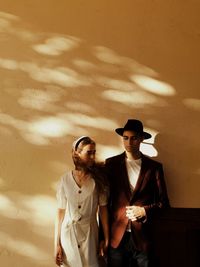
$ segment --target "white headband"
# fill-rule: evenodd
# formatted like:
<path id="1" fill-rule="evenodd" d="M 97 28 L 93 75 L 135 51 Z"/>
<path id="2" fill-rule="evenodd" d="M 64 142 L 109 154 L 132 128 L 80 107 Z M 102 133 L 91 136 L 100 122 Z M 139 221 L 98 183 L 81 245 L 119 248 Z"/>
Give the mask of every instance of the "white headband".
<path id="1" fill-rule="evenodd" d="M 73 142 L 72 146 L 75 151 L 77 150 L 78 146 L 83 139 L 88 138 L 87 136 L 82 136 L 80 137 Z"/>

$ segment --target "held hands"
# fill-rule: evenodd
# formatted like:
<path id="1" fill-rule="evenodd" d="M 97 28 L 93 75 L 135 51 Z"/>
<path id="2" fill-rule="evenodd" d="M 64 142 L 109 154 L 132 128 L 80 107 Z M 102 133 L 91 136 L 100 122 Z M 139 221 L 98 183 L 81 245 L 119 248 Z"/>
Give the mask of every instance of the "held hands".
<path id="1" fill-rule="evenodd" d="M 134 206 L 127 206 L 126 209 L 126 217 L 132 221 L 136 221 L 141 219 L 145 217 L 146 215 L 145 209 L 142 207 L 136 206 L 132 205 Z"/>
<path id="2" fill-rule="evenodd" d="M 103 256 L 103 257 L 107 255 L 108 246 L 108 242 L 107 242 L 103 240 L 101 242 L 100 240 L 99 249 L 99 256 Z"/>
<path id="3" fill-rule="evenodd" d="M 55 262 L 56 260 L 56 265 L 61 266 L 63 263 L 63 251 L 61 245 L 57 245 L 56 251 Z"/>

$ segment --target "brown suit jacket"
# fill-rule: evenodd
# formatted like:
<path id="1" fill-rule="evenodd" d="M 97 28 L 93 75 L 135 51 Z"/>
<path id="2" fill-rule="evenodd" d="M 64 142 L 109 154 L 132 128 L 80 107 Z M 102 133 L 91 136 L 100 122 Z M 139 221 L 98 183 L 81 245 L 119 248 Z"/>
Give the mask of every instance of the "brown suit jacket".
<path id="1" fill-rule="evenodd" d="M 142 162 L 140 174 L 134 190 L 131 189 L 127 172 L 125 160 L 125 152 L 121 154 L 107 159 L 105 165 L 109 181 L 110 187 L 109 211 L 111 222 L 110 232 L 111 234 L 111 247 L 117 248 L 126 230 L 128 222 L 125 211 L 127 205 L 137 205 L 145 208 L 146 216 L 142 221 L 135 221 L 131 223 L 132 235 L 135 247 L 137 249 L 141 251 L 147 251 L 149 248 L 150 240 L 148 234 L 148 226 L 152 216 L 164 207 L 170 206 L 164 179 L 162 164 L 143 155 L 142 156 Z"/>

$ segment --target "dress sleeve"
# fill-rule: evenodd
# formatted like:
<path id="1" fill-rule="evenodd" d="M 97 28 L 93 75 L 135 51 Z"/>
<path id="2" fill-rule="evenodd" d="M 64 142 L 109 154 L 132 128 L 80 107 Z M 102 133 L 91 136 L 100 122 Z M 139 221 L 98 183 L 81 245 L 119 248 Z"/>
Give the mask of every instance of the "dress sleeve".
<path id="1" fill-rule="evenodd" d="M 56 197 L 57 201 L 57 207 L 60 209 L 64 209 L 66 208 L 67 200 L 66 194 L 64 188 L 64 177 L 62 177 L 58 184 L 57 189 Z"/>

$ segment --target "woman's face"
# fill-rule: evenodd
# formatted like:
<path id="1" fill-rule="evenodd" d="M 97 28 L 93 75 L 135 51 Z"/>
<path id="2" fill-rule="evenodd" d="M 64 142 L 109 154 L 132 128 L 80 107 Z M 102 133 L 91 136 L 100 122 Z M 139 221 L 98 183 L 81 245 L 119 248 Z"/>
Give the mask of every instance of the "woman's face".
<path id="1" fill-rule="evenodd" d="M 87 164 L 89 166 L 93 165 L 93 164 L 95 161 L 96 148 L 95 144 L 89 144 L 84 146 L 78 151 L 77 152 L 79 157 L 82 161 L 83 162 Z"/>

